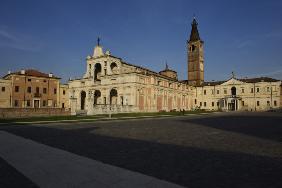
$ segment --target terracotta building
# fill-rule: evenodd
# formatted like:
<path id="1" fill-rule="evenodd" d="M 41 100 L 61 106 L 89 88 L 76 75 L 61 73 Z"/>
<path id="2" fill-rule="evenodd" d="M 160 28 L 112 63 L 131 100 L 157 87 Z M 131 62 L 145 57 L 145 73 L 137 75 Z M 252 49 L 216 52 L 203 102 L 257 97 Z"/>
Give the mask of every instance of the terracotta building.
<path id="1" fill-rule="evenodd" d="M 59 82 L 60 78 L 56 77 L 52 73 L 48 74 L 37 71 L 38 70 L 29 69 L 27 70 L 22 70 L 17 72 L 9 73 L 3 77 L 3 79 L 9 81 L 11 89 L 10 100 L 10 107 L 31 108 L 54 107 L 58 107 L 59 95 Z"/>

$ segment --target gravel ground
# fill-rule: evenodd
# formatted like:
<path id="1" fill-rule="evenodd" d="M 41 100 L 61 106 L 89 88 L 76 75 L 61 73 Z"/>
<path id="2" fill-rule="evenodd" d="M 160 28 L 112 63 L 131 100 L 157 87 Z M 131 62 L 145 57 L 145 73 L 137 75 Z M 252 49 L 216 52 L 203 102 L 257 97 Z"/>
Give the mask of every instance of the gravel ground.
<path id="1" fill-rule="evenodd" d="M 249 187 L 282 187 L 281 175 L 282 171 L 282 113 L 224 113 L 217 115 L 213 114 L 204 116 L 167 118 L 161 119 L 120 121 L 112 122 L 76 123 L 68 124 L 64 123 L 48 125 L 20 126 L 1 127 L 1 129 L 39 142 L 48 145 L 110 164 L 142 173 L 189 187 Z"/>

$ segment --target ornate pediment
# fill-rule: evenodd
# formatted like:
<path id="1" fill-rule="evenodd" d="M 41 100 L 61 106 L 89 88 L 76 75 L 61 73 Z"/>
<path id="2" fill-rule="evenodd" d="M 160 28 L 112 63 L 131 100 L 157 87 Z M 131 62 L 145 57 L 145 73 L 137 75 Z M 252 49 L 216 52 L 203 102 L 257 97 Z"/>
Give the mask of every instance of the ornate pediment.
<path id="1" fill-rule="evenodd" d="M 232 78 L 221 84 L 222 85 L 239 85 L 245 83 L 241 81 L 236 79 L 237 78 Z"/>

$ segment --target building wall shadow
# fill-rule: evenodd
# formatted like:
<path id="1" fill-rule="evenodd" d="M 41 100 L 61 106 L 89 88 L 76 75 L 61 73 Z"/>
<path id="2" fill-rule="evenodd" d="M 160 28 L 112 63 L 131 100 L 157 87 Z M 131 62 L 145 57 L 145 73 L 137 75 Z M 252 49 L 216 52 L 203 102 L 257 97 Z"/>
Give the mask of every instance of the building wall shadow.
<path id="1" fill-rule="evenodd" d="M 25 126 L 12 126 L 0 128 L 13 134 L 28 138 L 40 143 L 64 150 L 83 156 L 141 173 L 188 187 L 230 187 L 228 188 L 237 187 L 282 187 L 281 175 L 282 173 L 282 160 L 278 159 L 234 152 L 228 152 L 202 149 L 190 147 L 185 147 L 138 140 L 111 137 L 95 134 L 95 130 L 100 127 L 84 128 L 73 130 L 62 130 L 53 128 Z M 201 122 L 206 120 L 196 120 Z"/>

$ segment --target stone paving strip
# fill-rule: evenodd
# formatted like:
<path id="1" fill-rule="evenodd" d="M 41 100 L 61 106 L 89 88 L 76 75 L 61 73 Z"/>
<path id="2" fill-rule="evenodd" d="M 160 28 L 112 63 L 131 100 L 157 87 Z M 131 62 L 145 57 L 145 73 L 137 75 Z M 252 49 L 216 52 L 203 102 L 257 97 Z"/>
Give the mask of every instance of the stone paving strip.
<path id="1" fill-rule="evenodd" d="M 47 188 L 82 187 L 97 187 L 101 188 L 108 187 L 130 187 L 175 188 L 180 188 L 181 186 L 136 172 L 131 171 L 110 165 L 84 157 L 62 150 L 38 143 L 9 133 L 4 131 L 0 131 L 0 141 L 1 145 L 0 150 L 0 156 L 20 172 L 40 187 Z"/>
<path id="2" fill-rule="evenodd" d="M 141 116 L 117 117 L 113 117 L 95 118 L 97 119 L 91 118 L 80 119 L 68 120 L 51 120 L 35 121 L 31 121 L 15 122 L 13 123 L 20 124 L 36 124 L 53 123 L 66 123 L 79 122 L 83 122 L 100 121 L 118 120 L 135 119 L 150 118 L 154 118 L 171 117 L 180 117 L 183 115 L 159 115 L 155 116 L 153 115 L 149 115 L 147 116 Z M 206 115 L 220 113 L 222 112 L 213 112 L 211 113 L 207 113 L 189 114 L 184 114 L 184 116 L 195 116 Z M 8 123 L 0 123 L 0 125 L 6 125 L 10 123 Z"/>

